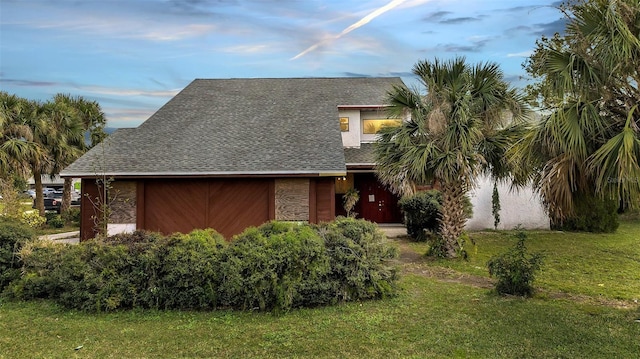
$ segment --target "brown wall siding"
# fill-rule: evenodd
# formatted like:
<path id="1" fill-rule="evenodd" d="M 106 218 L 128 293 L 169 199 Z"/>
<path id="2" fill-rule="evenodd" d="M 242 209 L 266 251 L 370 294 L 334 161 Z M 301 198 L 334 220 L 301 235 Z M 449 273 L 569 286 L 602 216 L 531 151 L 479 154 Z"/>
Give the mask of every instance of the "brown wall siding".
<path id="1" fill-rule="evenodd" d="M 87 240 L 93 238 L 97 235 L 97 220 L 100 216 L 100 197 L 97 184 L 96 186 L 95 179 L 81 179 L 81 207 L 80 230 L 80 240 Z"/>
<path id="2" fill-rule="evenodd" d="M 309 221 L 309 179 L 305 178 L 301 179 L 275 179 L 275 219 L 287 221 Z"/>
<path id="3" fill-rule="evenodd" d="M 331 178 L 319 178 L 311 181 L 310 186 L 310 211 L 312 212 L 310 216 L 310 222 L 317 223 L 331 221 L 335 219 L 335 180 L 332 176 Z"/>

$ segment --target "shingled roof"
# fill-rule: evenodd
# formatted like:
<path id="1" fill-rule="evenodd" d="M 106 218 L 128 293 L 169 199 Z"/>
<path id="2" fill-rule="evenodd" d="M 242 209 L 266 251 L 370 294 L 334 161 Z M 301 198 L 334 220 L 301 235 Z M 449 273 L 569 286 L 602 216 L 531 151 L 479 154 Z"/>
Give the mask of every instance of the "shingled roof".
<path id="1" fill-rule="evenodd" d="M 62 177 L 90 177 L 98 175 L 121 176 L 222 176 L 245 175 L 253 176 L 272 175 L 341 175 L 347 172 L 338 119 L 338 106 L 363 106 L 384 104 L 384 97 L 392 85 L 402 85 L 402 80 L 396 78 L 307 78 L 255 79 L 196 79 L 136 129 L 117 130 L 101 145 L 95 147 L 63 171 Z"/>

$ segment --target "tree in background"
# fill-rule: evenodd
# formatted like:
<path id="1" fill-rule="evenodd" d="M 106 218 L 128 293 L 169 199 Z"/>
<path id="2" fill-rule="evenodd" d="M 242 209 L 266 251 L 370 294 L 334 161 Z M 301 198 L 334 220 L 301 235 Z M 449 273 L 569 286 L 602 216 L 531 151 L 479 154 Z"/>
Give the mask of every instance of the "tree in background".
<path id="1" fill-rule="evenodd" d="M 565 35 L 539 39 L 535 51 L 526 64 L 527 71 L 538 82 L 528 87 L 528 92 L 546 115 L 541 121 L 530 125 L 527 133 L 513 149 L 514 159 L 523 163 L 518 177 L 521 182 L 532 180 L 543 199 L 553 220 L 561 222 L 568 218 L 579 216 L 574 205 L 578 198 L 591 197 L 604 201 L 615 201 L 631 207 L 637 206 L 640 198 L 640 140 L 639 136 L 640 112 L 636 109 L 640 100 L 640 72 L 640 6 L 637 0 L 592 0 L 566 3 L 560 7 L 568 19 Z"/>
<path id="2" fill-rule="evenodd" d="M 24 99 L 0 91 L 0 129 L 2 136 L 0 143 L 0 171 L 4 178 L 17 170 L 24 178 L 31 174 L 35 180 L 36 207 L 40 214 L 44 217 L 44 207 L 42 175 L 54 176 L 85 152 L 91 146 L 104 138 L 105 118 L 97 102 L 84 100 L 83 98 L 59 94 L 45 104 Z M 65 179 L 62 210 L 69 208 L 70 201 L 71 179 Z M 85 141 L 85 135 L 88 131 L 90 142 Z"/>
<path id="3" fill-rule="evenodd" d="M 481 173 L 491 174 L 497 179 L 506 178 L 512 169 L 505 159 L 507 149 L 520 132 L 517 121 L 527 114 L 527 107 L 522 98 L 504 81 L 503 74 L 496 63 L 481 63 L 474 66 L 468 65 L 463 57 L 448 61 L 421 61 L 414 66 L 413 72 L 419 79 L 424 89 L 412 89 L 402 86 L 395 86 L 389 94 L 389 117 L 405 119 L 400 126 L 382 128 L 375 149 L 378 178 L 395 192 L 404 195 L 412 195 L 417 185 L 431 184 L 437 178 L 442 194 L 442 214 L 440 220 L 440 238 L 432 253 L 446 257 L 456 257 L 463 248 L 459 240 L 467 220 L 463 205 L 465 196 L 473 186 Z"/>
<path id="4" fill-rule="evenodd" d="M 52 175 L 59 174 L 61 170 L 72 163 L 89 149 L 104 139 L 106 135 L 104 131 L 106 120 L 99 104 L 95 101 L 90 101 L 80 97 L 74 97 L 64 94 L 56 94 L 50 104 L 51 110 L 49 118 L 56 133 L 50 147 L 51 153 L 55 160 L 51 170 Z M 72 179 L 65 177 L 64 181 L 61 213 L 67 212 L 71 203 Z"/>
<path id="5" fill-rule="evenodd" d="M 41 104 L 12 95 L 5 92 L 0 92 L 0 122 L 2 137 L 0 141 L 0 172 L 5 179 L 16 172 L 25 177 L 31 172 L 36 180 L 36 205 L 41 214 L 44 215 L 44 204 L 42 196 L 42 183 L 38 174 L 36 178 L 36 173 L 41 174 L 42 170 L 50 166 L 51 160 L 45 147 L 40 140 L 48 134 L 47 123 L 41 118 Z"/>

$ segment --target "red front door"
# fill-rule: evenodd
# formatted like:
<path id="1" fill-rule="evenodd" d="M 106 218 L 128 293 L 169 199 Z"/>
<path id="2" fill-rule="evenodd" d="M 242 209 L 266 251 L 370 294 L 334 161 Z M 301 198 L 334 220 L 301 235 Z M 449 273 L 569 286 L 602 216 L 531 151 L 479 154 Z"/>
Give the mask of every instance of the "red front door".
<path id="1" fill-rule="evenodd" d="M 382 184 L 380 184 L 373 173 L 361 173 L 355 174 L 355 186 L 359 191 L 360 195 L 359 206 L 359 217 L 377 223 L 400 223 L 402 218 L 400 210 L 398 206 L 398 197 L 385 188 Z"/>

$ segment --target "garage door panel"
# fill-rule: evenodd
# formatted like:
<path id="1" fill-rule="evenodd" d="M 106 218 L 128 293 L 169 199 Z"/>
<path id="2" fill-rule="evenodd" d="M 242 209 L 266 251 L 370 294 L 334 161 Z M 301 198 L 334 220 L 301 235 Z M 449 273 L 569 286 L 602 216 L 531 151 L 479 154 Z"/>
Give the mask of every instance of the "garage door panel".
<path id="1" fill-rule="evenodd" d="M 243 231 L 246 227 L 253 226 L 257 226 L 269 220 L 269 201 L 271 200 L 269 194 L 269 181 L 259 180 L 247 180 L 225 181 L 211 181 L 209 189 L 209 205 L 208 226 L 216 230 L 228 238 Z"/>
<path id="2" fill-rule="evenodd" d="M 196 228 L 206 228 L 206 211 L 207 207 L 206 200 L 207 183 L 203 181 L 152 181 L 145 184 L 145 226 L 148 230 L 157 231 L 167 234 L 178 232 L 188 233 Z"/>

